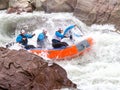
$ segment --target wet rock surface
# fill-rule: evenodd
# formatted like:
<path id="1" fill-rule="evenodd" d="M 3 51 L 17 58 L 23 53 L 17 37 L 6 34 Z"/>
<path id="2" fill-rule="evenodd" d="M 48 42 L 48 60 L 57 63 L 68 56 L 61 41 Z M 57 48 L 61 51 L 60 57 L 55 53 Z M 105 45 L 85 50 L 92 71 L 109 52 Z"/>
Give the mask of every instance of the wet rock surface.
<path id="1" fill-rule="evenodd" d="M 7 9 L 9 5 L 9 0 L 0 0 L 0 10 Z"/>
<path id="2" fill-rule="evenodd" d="M 115 24 L 118 29 L 120 26 L 120 14 L 119 16 L 120 12 L 119 13 L 120 9 L 120 1 L 118 0 L 77 0 L 77 4 L 75 9 L 74 14 L 76 16 L 81 20 L 88 25 L 97 24 Z"/>
<path id="3" fill-rule="evenodd" d="M 0 90 L 50 90 L 64 88 L 62 87 L 69 88 L 76 88 L 76 84 L 74 84 L 71 80 L 67 78 L 67 74 L 65 70 L 61 67 L 58 65 L 54 63 L 50 66 L 48 66 L 48 62 L 47 62 L 40 57 L 28 52 L 29 51 L 21 50 L 17 51 L 15 50 L 11 50 L 1 47 L 0 48 Z"/>
<path id="4" fill-rule="evenodd" d="M 46 12 L 73 12 L 77 2 L 77 0 L 47 0 L 44 2 L 42 2 L 42 6 Z"/>
<path id="5" fill-rule="evenodd" d="M 76 16 L 82 21 L 88 25 L 97 24 L 115 24 L 118 29 L 120 28 L 120 11 L 119 13 L 120 9 L 120 1 L 118 0 L 31 0 L 29 1 L 33 2 L 36 7 L 36 10 L 42 10 L 50 13 L 53 12 L 73 12 L 75 16 Z M 11 0 L 9 1 L 10 5 L 14 5 L 22 7 L 26 7 L 27 5 L 27 0 L 21 0 L 17 1 L 13 0 Z M 32 10 L 28 9 L 26 9 L 30 11 Z"/>

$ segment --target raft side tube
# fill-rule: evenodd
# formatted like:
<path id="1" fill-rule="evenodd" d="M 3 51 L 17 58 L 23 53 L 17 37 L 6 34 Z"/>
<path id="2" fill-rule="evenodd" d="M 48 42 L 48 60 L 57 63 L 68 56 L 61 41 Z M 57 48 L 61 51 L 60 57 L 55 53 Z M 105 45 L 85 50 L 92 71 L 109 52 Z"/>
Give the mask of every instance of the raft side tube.
<path id="1" fill-rule="evenodd" d="M 87 38 L 87 39 L 80 42 L 81 43 L 76 44 L 76 46 L 79 52 L 87 48 L 88 48 L 93 44 L 92 39 L 93 38 Z"/>

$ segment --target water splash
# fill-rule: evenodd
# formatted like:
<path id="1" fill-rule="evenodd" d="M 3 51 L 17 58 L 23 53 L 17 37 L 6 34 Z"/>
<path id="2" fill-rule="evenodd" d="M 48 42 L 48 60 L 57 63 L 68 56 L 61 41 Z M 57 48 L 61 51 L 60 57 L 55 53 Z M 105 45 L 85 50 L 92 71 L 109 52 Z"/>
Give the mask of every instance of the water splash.
<path id="1" fill-rule="evenodd" d="M 114 32 L 110 32 L 113 30 L 115 30 L 114 25 L 93 25 L 90 27 L 88 27 L 83 23 L 77 19 L 70 13 L 58 13 L 46 14 L 42 12 L 27 13 L 23 13 L 20 15 L 12 14 L 8 15 L 2 12 L 2 14 L 0 14 L 0 22 L 3 22 L 1 26 L 0 24 L 0 30 L 1 34 L 0 35 L 0 39 L 1 43 L 8 42 L 11 40 L 15 40 L 16 35 L 20 34 L 19 33 L 20 26 L 26 26 L 25 22 L 26 23 L 27 21 L 27 29 L 29 30 L 31 26 L 32 26 L 34 30 L 31 31 L 34 33 L 36 33 L 36 35 L 41 32 L 42 29 L 45 28 L 47 29 L 49 33 L 48 35 L 50 38 L 51 39 L 53 34 L 57 28 L 62 27 L 64 30 L 68 25 L 73 24 L 77 24 L 79 27 L 80 25 L 79 29 L 81 28 L 84 33 L 84 37 L 92 37 L 94 40 L 94 44 L 90 52 L 80 57 L 73 59 L 70 61 L 58 61 L 60 62 L 54 61 L 57 63 L 61 66 L 67 71 L 68 75 L 68 76 L 73 82 L 77 84 L 78 88 L 82 90 L 120 90 L 120 71 L 119 73 L 120 67 L 120 54 L 119 56 L 120 50 L 120 35 Z M 11 24 L 15 27 L 16 27 L 12 32 L 16 31 L 15 35 L 11 35 L 15 37 L 11 37 L 5 32 L 8 32 L 8 29 L 5 28 L 5 25 L 8 25 L 8 20 L 10 24 L 11 23 L 15 23 L 11 21 L 14 21 L 19 24 Z M 36 40 L 37 36 L 33 38 L 32 38 L 30 43 L 36 43 Z M 29 21 L 30 21 L 31 17 L 34 22 L 35 23 L 29 24 L 28 20 Z M 44 24 L 41 24 L 41 21 L 42 19 Z M 76 41 L 78 41 L 82 38 L 80 38 Z M 4 34 L 6 36 L 3 36 L 3 32 Z M 38 18 L 41 17 L 40 19 Z"/>

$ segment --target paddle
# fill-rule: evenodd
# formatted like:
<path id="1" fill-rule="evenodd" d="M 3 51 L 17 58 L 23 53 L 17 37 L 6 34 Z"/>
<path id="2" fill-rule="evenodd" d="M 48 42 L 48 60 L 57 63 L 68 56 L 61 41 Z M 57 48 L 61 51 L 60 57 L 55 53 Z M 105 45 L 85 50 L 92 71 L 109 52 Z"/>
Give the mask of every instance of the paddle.
<path id="1" fill-rule="evenodd" d="M 23 45 L 16 42 L 10 42 L 5 45 L 6 48 L 10 48 L 15 45 L 19 45 L 22 49 L 23 48 L 25 47 Z"/>
<path id="2" fill-rule="evenodd" d="M 6 48 L 8 48 L 14 45 L 16 42 L 12 42 L 8 43 L 4 46 L 6 46 Z"/>
<path id="3" fill-rule="evenodd" d="M 82 34 L 81 36 L 85 35 L 84 34 L 81 28 L 81 26 L 76 25 L 76 26 L 80 31 Z"/>

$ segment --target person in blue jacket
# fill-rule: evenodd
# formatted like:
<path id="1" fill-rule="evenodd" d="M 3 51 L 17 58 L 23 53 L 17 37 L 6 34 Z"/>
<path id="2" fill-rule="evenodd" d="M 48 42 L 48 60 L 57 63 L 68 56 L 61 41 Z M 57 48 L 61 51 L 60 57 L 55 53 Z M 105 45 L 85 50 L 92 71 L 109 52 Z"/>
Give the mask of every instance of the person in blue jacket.
<path id="1" fill-rule="evenodd" d="M 26 30 L 21 30 L 20 34 L 17 36 L 16 41 L 18 43 L 23 45 L 25 49 L 36 48 L 32 45 L 28 45 L 28 38 L 31 38 L 36 35 L 34 34 L 30 35 L 32 34 L 28 34 L 24 31 Z"/>
<path id="2" fill-rule="evenodd" d="M 61 42 L 62 39 L 65 38 L 67 37 L 61 33 L 63 32 L 63 31 L 60 27 L 59 30 L 55 32 L 55 34 L 52 40 L 52 46 L 55 48 L 60 48 L 64 47 L 64 48 L 68 46 L 69 45 L 65 42 Z"/>
<path id="3" fill-rule="evenodd" d="M 37 46 L 40 48 L 45 48 L 46 47 L 45 43 L 47 39 L 47 35 L 45 34 L 47 34 L 47 30 L 43 30 L 43 32 L 38 35 L 37 42 Z"/>

